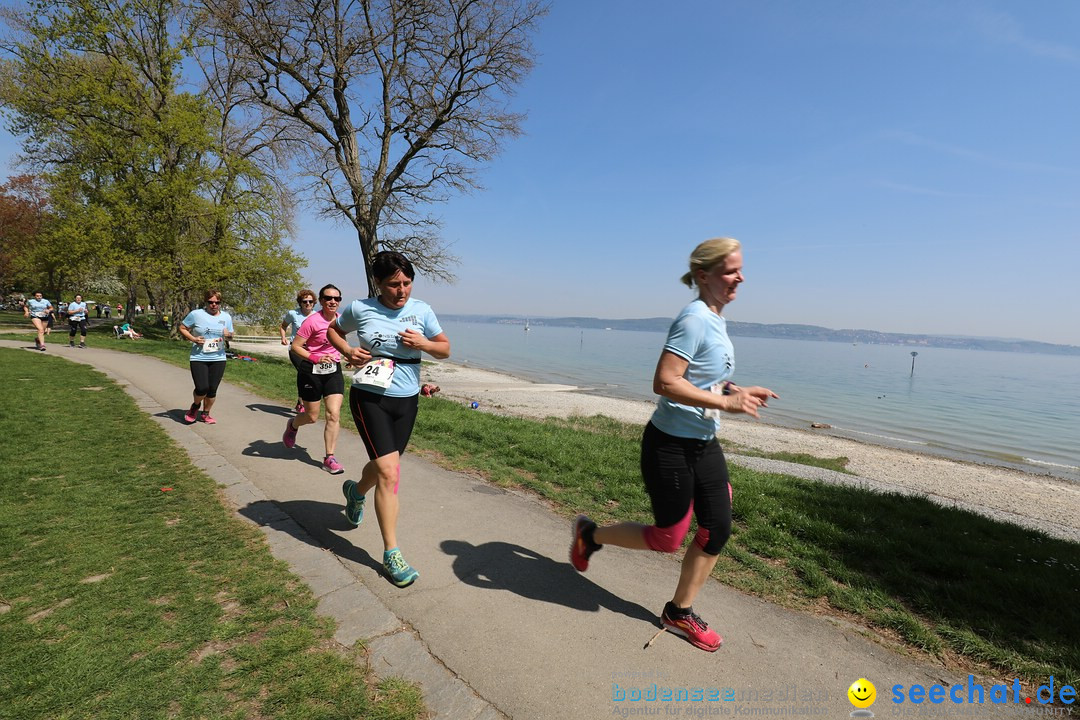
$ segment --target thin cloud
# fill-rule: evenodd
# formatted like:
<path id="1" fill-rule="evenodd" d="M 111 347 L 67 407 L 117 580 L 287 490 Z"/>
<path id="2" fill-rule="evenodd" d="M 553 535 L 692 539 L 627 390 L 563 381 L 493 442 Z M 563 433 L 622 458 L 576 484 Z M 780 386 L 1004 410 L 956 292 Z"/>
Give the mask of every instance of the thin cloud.
<path id="1" fill-rule="evenodd" d="M 964 193 L 945 191 L 929 188 L 898 183 L 886 180 L 879 180 L 874 182 L 874 185 L 887 189 L 909 194 L 919 195 L 950 199 L 975 199 L 982 196 L 969 193 Z"/>
<path id="2" fill-rule="evenodd" d="M 1026 34 L 1020 24 L 1009 14 L 1002 12 L 983 12 L 974 15 L 974 23 L 984 37 L 994 42 L 1020 49 L 1032 55 L 1073 63 L 1080 62 L 1080 52 L 1069 45 L 1036 39 Z"/>
<path id="3" fill-rule="evenodd" d="M 881 134 L 884 139 L 899 142 L 910 146 L 923 147 L 939 153 L 969 160 L 977 163 L 1015 171 L 1076 175 L 1079 171 L 1074 168 L 1027 162 L 1007 160 L 980 152 L 966 147 L 937 141 L 906 131 L 888 131 Z"/>

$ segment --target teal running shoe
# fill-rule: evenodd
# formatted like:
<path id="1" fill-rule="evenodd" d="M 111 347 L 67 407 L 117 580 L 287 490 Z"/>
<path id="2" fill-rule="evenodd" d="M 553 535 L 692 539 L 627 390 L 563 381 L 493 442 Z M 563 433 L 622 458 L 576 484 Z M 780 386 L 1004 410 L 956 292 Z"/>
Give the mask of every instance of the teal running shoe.
<path id="1" fill-rule="evenodd" d="M 407 587 L 417 580 L 419 575 L 417 571 L 406 563 L 398 547 L 384 552 L 384 568 L 391 581 L 397 586 L 401 588 Z"/>
<path id="2" fill-rule="evenodd" d="M 344 511 L 348 522 L 357 527 L 361 524 L 363 519 L 366 496 L 356 496 L 357 483 L 352 480 L 347 480 L 343 483 L 342 490 L 346 503 Z"/>

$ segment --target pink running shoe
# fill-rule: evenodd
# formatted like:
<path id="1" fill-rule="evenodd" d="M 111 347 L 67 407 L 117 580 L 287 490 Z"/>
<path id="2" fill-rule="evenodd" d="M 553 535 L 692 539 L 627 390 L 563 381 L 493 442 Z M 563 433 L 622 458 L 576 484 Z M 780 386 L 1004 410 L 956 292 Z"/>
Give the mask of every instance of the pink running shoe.
<path id="1" fill-rule="evenodd" d="M 202 411 L 199 415 L 199 420 L 204 423 L 210 425 L 216 424 L 216 420 L 206 411 Z"/>
<path id="2" fill-rule="evenodd" d="M 706 622 L 690 608 L 683 610 L 668 601 L 661 616 L 661 624 L 670 632 L 683 637 L 693 645 L 708 652 L 715 652 L 723 643 L 722 637 L 708 626 Z"/>
<path id="3" fill-rule="evenodd" d="M 583 514 L 577 516 L 572 526 L 572 542 L 569 554 L 571 563 L 578 572 L 585 572 L 588 568 L 590 556 L 603 546 L 594 543 L 590 543 L 585 539 L 584 535 L 587 530 L 591 531 L 596 529 L 596 524 Z"/>
<path id="4" fill-rule="evenodd" d="M 329 455 L 322 461 L 322 469 L 332 475 L 341 474 L 344 470 L 343 466 L 337 461 L 334 455 Z"/>
<path id="5" fill-rule="evenodd" d="M 292 449 L 296 445 L 297 429 L 292 425 L 292 421 L 290 418 L 287 422 L 287 426 L 283 434 L 282 441 L 286 448 Z"/>
<path id="6" fill-rule="evenodd" d="M 301 414 L 305 412 L 305 408 L 302 401 L 298 400 L 296 404 L 294 409 L 297 414 Z"/>
<path id="7" fill-rule="evenodd" d="M 186 412 L 184 418 L 187 423 L 194 423 L 197 421 L 199 412 L 199 404 L 192 404 Z"/>

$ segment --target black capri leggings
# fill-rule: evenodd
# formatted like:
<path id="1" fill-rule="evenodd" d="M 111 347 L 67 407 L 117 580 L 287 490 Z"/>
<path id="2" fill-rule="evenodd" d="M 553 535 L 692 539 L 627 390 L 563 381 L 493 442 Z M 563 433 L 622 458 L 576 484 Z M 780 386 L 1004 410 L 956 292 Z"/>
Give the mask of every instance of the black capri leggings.
<path id="1" fill-rule="evenodd" d="M 190 369 L 195 388 L 195 395 L 202 397 L 216 397 L 218 387 L 224 375 L 226 363 L 225 361 L 190 361 Z"/>
<path id="2" fill-rule="evenodd" d="M 731 496 L 728 470 L 722 448 L 716 439 L 701 440 L 676 437 L 663 432 L 649 422 L 643 434 L 641 452 L 641 470 L 653 509 L 655 525 L 647 527 L 645 533 L 646 540 L 652 549 L 664 552 L 676 552 L 689 529 L 691 513 L 696 517 L 699 529 L 694 541 L 709 555 L 718 555 L 731 535 Z"/>
<path id="3" fill-rule="evenodd" d="M 74 337 L 77 331 L 81 332 L 81 337 L 85 338 L 87 334 L 87 328 L 88 324 L 86 319 L 81 320 L 69 320 L 69 337 Z"/>
<path id="4" fill-rule="evenodd" d="M 407 397 L 390 397 L 357 388 L 353 386 L 350 391 L 350 407 L 355 424 L 371 460 L 396 451 L 400 454 L 404 454 L 416 420 L 418 408 L 418 395 Z"/>

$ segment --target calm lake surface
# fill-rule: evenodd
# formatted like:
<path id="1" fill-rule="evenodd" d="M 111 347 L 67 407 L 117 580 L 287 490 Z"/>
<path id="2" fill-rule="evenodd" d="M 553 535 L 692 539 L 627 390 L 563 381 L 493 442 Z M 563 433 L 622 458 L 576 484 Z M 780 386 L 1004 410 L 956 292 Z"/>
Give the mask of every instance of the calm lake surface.
<path id="1" fill-rule="evenodd" d="M 805 429 L 812 422 L 831 424 L 830 433 L 877 444 L 1010 467 L 1080 481 L 1080 357 L 884 345 L 853 344 L 731 336 L 737 353 L 734 379 L 738 384 L 768 386 L 780 395 L 761 415 L 764 422 Z M 442 322 L 452 342 L 453 361 L 539 381 L 577 385 L 600 394 L 655 401 L 651 388 L 654 367 L 664 340 L 665 333 L 554 327 L 532 324 L 527 333 L 521 325 Z M 912 349 L 919 353 L 912 373 Z"/>

